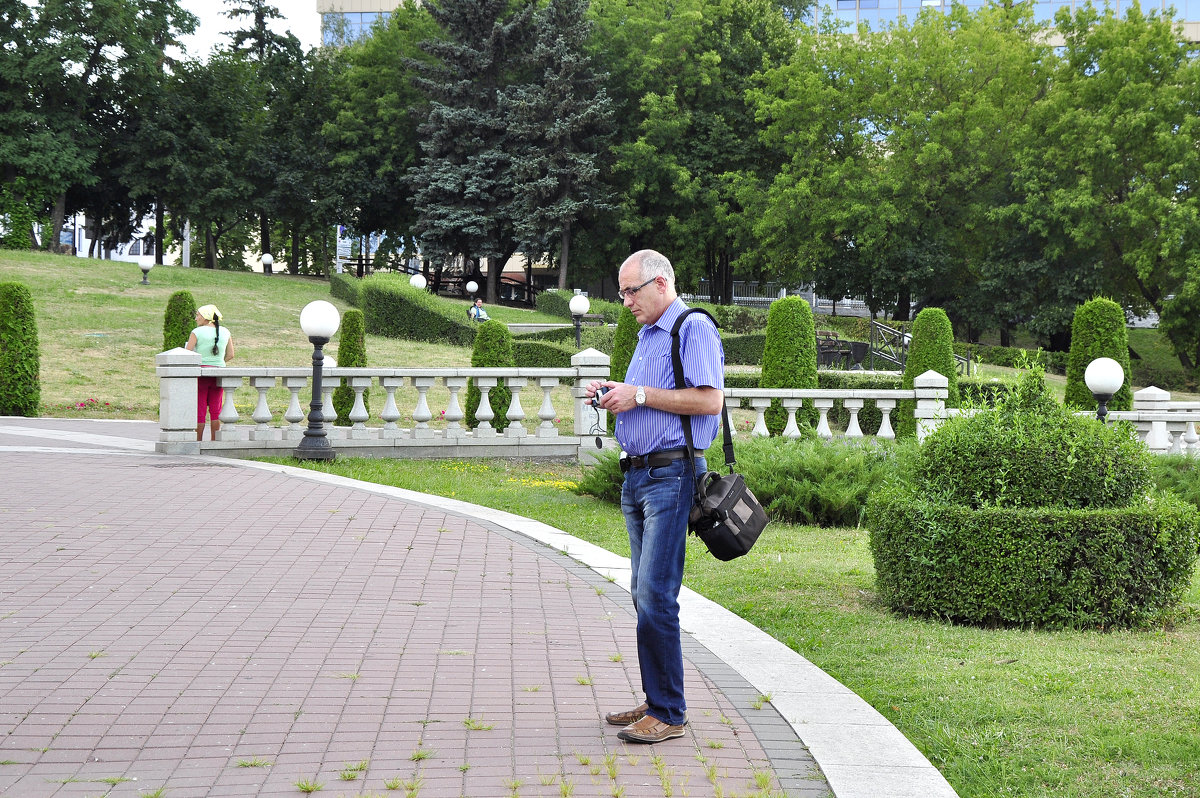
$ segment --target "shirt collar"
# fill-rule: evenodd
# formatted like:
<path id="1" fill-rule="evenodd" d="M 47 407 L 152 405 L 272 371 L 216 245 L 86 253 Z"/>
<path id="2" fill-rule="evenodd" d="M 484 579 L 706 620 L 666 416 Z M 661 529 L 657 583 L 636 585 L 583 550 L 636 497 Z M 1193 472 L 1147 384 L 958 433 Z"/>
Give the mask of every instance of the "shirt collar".
<path id="1" fill-rule="evenodd" d="M 663 312 L 660 316 L 657 321 L 650 325 L 646 325 L 646 328 L 652 327 L 656 327 L 670 333 L 676 320 L 684 311 L 688 309 L 681 298 L 677 297 Z"/>

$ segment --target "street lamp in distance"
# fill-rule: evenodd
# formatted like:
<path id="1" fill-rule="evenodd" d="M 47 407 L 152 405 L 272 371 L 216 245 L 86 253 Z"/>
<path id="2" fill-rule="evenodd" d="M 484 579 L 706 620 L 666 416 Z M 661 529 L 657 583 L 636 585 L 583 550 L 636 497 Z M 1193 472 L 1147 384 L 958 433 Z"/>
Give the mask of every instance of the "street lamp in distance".
<path id="1" fill-rule="evenodd" d="M 569 303 L 569 309 L 573 319 L 575 327 L 576 348 L 581 348 L 581 328 L 582 318 L 588 311 L 590 307 L 590 301 L 586 295 L 581 293 L 577 293 L 571 299 Z"/>

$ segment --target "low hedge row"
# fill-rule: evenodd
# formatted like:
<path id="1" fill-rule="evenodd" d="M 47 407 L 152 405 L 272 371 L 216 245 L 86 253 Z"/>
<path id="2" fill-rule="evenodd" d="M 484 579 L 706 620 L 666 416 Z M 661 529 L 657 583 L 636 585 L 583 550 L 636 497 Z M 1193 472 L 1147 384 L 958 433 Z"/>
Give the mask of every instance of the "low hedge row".
<path id="1" fill-rule="evenodd" d="M 616 327 L 606 326 L 582 326 L 581 331 L 581 349 L 592 348 L 612 356 L 613 352 Z M 574 349 L 575 337 L 575 331 L 573 326 L 539 331 L 520 335 L 514 338 L 514 343 L 525 341 L 546 342 L 565 345 Z"/>
<path id="2" fill-rule="evenodd" d="M 1085 510 L 1056 507 L 975 507 L 929 500 L 911 485 L 891 485 L 870 497 L 866 512 L 880 598 L 897 612 L 978 624 L 1079 628 L 1138 626 L 1152 622 L 1179 600 L 1188 586 L 1197 555 L 1197 511 L 1169 494 L 1156 493 L 1139 506 Z"/>
<path id="3" fill-rule="evenodd" d="M 535 299 L 536 310 L 568 320 L 572 319 L 569 304 L 574 292 L 553 289 L 540 292 Z M 589 297 L 589 314 L 603 314 L 605 324 L 616 324 L 623 307 L 622 303 L 596 298 Z"/>
<path id="4" fill-rule="evenodd" d="M 389 274 L 376 274 L 361 280 L 361 294 L 367 332 L 389 337 L 465 346 L 472 346 L 477 330 L 464 314 L 461 319 L 450 318 L 442 311 L 440 299 L 423 290 L 412 287 L 404 276 Z"/>
<path id="5" fill-rule="evenodd" d="M 330 274 L 330 292 L 332 296 L 343 300 L 356 307 L 362 307 L 361 280 L 352 274 L 340 273 Z"/>

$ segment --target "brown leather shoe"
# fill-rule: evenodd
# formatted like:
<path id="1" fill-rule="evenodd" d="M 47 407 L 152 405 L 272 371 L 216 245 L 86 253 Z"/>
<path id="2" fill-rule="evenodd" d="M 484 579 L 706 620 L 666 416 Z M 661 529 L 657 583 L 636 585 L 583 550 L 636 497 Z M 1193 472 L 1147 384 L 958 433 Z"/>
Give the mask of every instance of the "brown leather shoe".
<path id="1" fill-rule="evenodd" d="M 669 725 L 647 714 L 642 719 L 623 728 L 618 734 L 618 738 L 626 741 L 651 744 L 678 737 L 685 736 L 685 725 Z"/>
<path id="2" fill-rule="evenodd" d="M 618 712 L 607 713 L 605 719 L 608 724 L 624 727 L 640 720 L 645 717 L 648 710 L 648 705 L 644 703 L 634 709 Z"/>

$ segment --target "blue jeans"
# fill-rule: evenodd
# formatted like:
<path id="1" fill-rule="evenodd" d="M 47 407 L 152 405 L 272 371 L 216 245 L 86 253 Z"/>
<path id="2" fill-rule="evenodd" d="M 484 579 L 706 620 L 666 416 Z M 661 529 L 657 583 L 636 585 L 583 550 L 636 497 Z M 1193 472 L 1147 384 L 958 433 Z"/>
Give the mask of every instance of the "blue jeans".
<path id="1" fill-rule="evenodd" d="M 694 495 L 693 470 L 685 458 L 657 467 L 632 469 L 626 473 L 622 491 L 622 506 L 630 539 L 632 572 L 631 589 L 637 617 L 637 640 L 642 686 L 651 716 L 672 726 L 686 723 L 686 709 L 678 598 L 682 583 L 686 546 L 687 522 Z M 703 474 L 706 468 L 704 458 L 696 458 L 696 475 Z"/>

